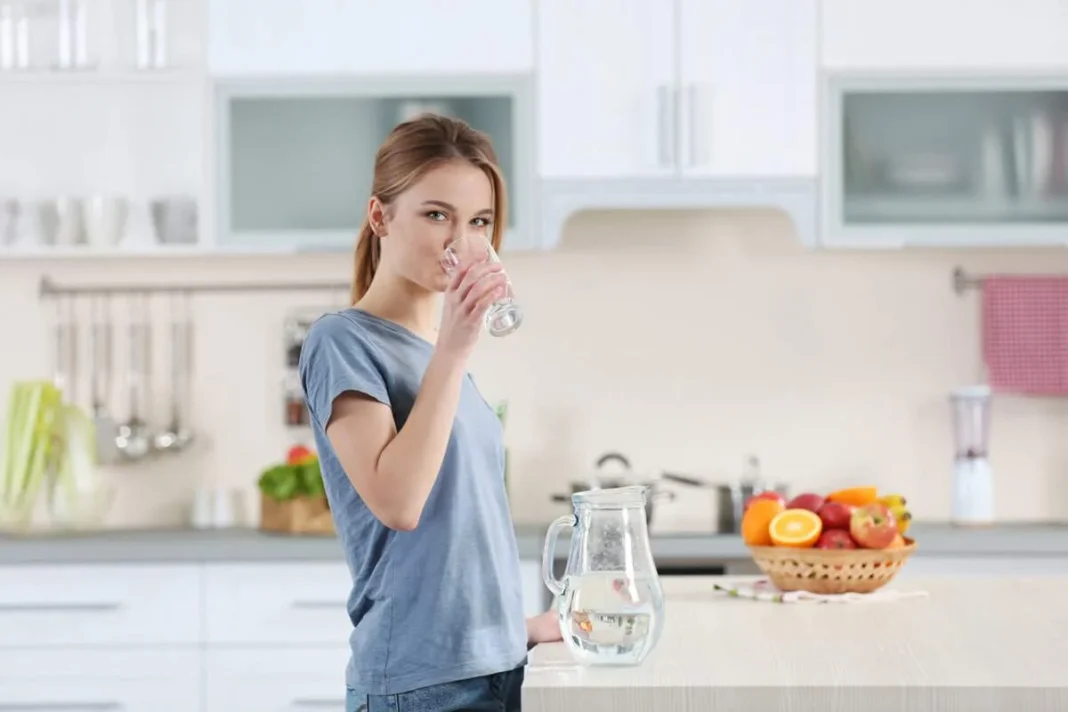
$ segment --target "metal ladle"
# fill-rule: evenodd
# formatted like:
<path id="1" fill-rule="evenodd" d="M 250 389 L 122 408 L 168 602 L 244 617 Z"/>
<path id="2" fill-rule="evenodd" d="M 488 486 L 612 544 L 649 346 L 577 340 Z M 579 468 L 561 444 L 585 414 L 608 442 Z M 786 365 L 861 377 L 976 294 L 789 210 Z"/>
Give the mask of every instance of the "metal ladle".
<path id="1" fill-rule="evenodd" d="M 117 425 L 107 405 L 110 399 L 113 369 L 112 349 L 113 340 L 109 298 L 105 296 L 92 301 L 92 320 L 90 328 L 90 359 L 91 405 L 96 441 L 97 462 L 101 464 L 112 464 L 118 459 L 117 443 L 116 439 L 118 434 Z"/>
<path id="2" fill-rule="evenodd" d="M 146 398 L 149 379 L 149 365 L 151 361 L 151 336 L 146 295 L 140 295 L 138 313 L 132 313 L 129 326 L 130 354 L 129 377 L 128 383 L 130 411 L 127 422 L 119 425 L 115 441 L 116 446 L 124 459 L 131 460 L 141 460 L 152 452 L 153 440 L 142 415 L 142 406 Z"/>
<path id="3" fill-rule="evenodd" d="M 191 399 L 192 342 L 193 332 L 187 293 L 180 296 L 175 295 L 172 301 L 171 344 L 171 419 L 167 429 L 157 434 L 154 440 L 154 447 L 160 451 L 178 451 L 187 447 L 193 439 L 193 433 L 185 426 Z"/>

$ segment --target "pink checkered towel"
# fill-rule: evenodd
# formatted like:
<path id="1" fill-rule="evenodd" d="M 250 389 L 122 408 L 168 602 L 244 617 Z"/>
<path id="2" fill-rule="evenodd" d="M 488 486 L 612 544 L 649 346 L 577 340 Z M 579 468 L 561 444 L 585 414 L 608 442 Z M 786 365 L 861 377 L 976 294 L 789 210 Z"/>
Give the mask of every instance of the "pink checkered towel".
<path id="1" fill-rule="evenodd" d="M 992 276 L 983 280 L 982 340 L 983 354 L 991 387 L 997 391 L 1029 395 L 1068 395 L 1068 277 L 1028 276 Z"/>

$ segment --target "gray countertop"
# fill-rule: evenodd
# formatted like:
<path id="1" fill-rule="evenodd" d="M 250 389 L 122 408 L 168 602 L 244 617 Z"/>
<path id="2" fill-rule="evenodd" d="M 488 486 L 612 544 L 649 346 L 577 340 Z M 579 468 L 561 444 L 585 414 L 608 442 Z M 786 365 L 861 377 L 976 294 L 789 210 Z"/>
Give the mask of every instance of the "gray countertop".
<path id="1" fill-rule="evenodd" d="M 295 537 L 248 530 L 113 530 L 104 532 L 69 535 L 31 536 L 0 536 L 0 564 L 55 563 L 209 562 L 214 561 L 323 561 L 341 560 L 342 552 L 337 540 L 331 537 Z M 919 543 L 915 556 L 973 557 L 978 556 L 1023 557 L 1068 557 L 1068 523 L 1002 524 L 986 528 L 965 529 L 937 523 L 916 523 L 908 533 Z M 749 559 L 747 550 L 738 536 L 677 534 L 652 536 L 653 555 L 657 562 L 702 562 L 711 564 Z M 540 559 L 546 526 L 521 525 L 516 528 L 521 558 Z M 556 556 L 566 556 L 567 535 L 558 540 Z"/>

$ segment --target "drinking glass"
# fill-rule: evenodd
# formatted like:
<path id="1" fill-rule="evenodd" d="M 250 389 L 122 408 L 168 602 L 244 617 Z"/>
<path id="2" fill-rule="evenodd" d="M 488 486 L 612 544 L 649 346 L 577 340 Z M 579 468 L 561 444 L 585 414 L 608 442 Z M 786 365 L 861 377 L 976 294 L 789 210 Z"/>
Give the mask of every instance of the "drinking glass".
<path id="1" fill-rule="evenodd" d="M 446 246 L 442 259 L 442 265 L 446 272 L 450 273 L 485 259 L 495 264 L 500 264 L 500 260 L 486 233 L 479 231 L 470 231 L 455 239 Z M 522 323 L 523 316 L 522 311 L 516 301 L 510 280 L 507 280 L 503 294 L 490 306 L 485 316 L 484 326 L 492 336 L 501 337 L 516 331 Z"/>

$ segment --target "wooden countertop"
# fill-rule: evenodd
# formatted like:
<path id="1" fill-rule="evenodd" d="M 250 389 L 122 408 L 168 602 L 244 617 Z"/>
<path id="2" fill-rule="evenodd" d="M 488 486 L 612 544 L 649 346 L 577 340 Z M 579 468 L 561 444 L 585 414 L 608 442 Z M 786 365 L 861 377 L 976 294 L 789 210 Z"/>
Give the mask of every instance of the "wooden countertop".
<path id="1" fill-rule="evenodd" d="M 844 710 L 1011 709 L 1068 709 L 1068 600 L 1068 578 L 1048 577 L 1031 579 L 898 577 L 887 589 L 927 592 L 928 596 L 888 601 L 840 604 L 761 602 L 727 597 L 712 590 L 713 577 L 672 580 L 665 584 L 665 628 L 656 650 L 638 667 L 578 667 L 562 643 L 538 646 L 531 651 L 524 689 L 524 712 L 573 709 L 663 712 L 734 709 Z"/>

